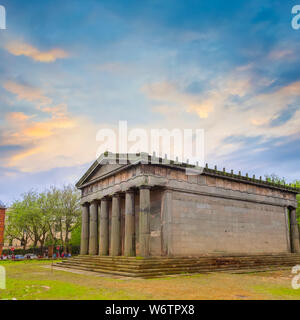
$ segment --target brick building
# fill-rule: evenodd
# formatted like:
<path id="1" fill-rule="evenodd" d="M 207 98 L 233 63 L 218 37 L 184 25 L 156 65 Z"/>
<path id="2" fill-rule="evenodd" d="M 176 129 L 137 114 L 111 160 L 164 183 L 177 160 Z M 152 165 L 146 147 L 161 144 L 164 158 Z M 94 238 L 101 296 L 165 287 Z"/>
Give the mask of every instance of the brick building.
<path id="1" fill-rule="evenodd" d="M 81 254 L 121 256 L 198 256 L 208 254 L 282 254 L 299 252 L 299 237 L 296 216 L 296 195 L 300 191 L 287 185 L 271 183 L 263 180 L 217 169 L 201 168 L 189 164 L 177 163 L 145 154 L 137 155 L 133 161 L 126 163 L 121 155 L 117 155 L 117 163 L 111 163 L 115 156 L 109 153 L 101 155 L 76 185 L 82 192 L 82 225 Z"/>
<path id="2" fill-rule="evenodd" d="M 5 216 L 6 208 L 4 204 L 0 201 L 0 256 L 2 255 L 2 251 L 4 244 L 4 230 Z"/>

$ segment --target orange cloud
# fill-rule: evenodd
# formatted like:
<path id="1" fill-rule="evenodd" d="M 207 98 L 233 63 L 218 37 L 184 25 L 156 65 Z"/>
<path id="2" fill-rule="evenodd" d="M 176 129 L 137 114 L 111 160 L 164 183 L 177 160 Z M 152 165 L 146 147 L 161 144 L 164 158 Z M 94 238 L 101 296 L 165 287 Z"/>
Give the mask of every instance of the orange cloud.
<path id="1" fill-rule="evenodd" d="M 41 151 L 41 148 L 37 147 L 35 148 L 33 148 L 20 153 L 19 153 L 11 158 L 11 163 L 12 165 L 21 160 L 29 156 L 36 154 Z"/>
<path id="2" fill-rule="evenodd" d="M 10 81 L 9 81 L 4 84 L 4 88 L 8 91 L 16 95 L 17 95 L 18 100 L 23 100 L 31 102 L 37 102 L 44 105 L 45 104 L 49 104 L 53 101 L 51 99 L 43 95 L 41 91 L 39 89 L 28 86 L 18 84 L 14 82 Z"/>
<path id="3" fill-rule="evenodd" d="M 59 118 L 64 117 L 67 113 L 67 105 L 65 104 L 61 104 L 53 107 L 46 107 L 42 108 L 42 111 L 51 114 L 53 118 Z"/>
<path id="4" fill-rule="evenodd" d="M 27 115 L 22 112 L 10 112 L 5 115 L 5 130 L 2 131 L 1 140 L 5 145 L 21 145 L 23 150 L 17 150 L 13 156 L 0 159 L 0 166 L 14 167 L 24 172 L 34 172 L 59 167 L 71 166 L 85 163 L 96 157 L 97 143 L 95 136 L 98 129 L 99 123 L 95 124 L 83 116 L 77 117 L 69 113 L 67 104 L 63 103 L 56 105 L 52 105 L 52 99 L 44 95 L 40 89 L 22 85 L 14 82 L 6 82 L 3 87 L 10 92 L 16 95 L 18 100 L 22 100 L 34 102 L 35 108 L 45 113 L 46 118 L 39 119 L 37 114 Z M 85 152 L 81 152 L 84 148 Z"/>
<path id="5" fill-rule="evenodd" d="M 26 128 L 23 132 L 24 135 L 28 137 L 37 138 L 43 138 L 51 136 L 54 134 L 56 129 L 66 129 L 74 127 L 76 125 L 74 120 L 66 118 L 64 119 L 59 119 L 51 120 L 43 122 L 37 122 Z"/>
<path id="6" fill-rule="evenodd" d="M 61 49 L 56 48 L 48 51 L 43 51 L 45 52 L 40 51 L 36 48 L 30 45 L 25 43 L 13 42 L 14 43 L 10 43 L 6 46 L 6 50 L 12 54 L 16 56 L 20 56 L 23 55 L 31 58 L 36 61 L 40 62 L 44 62 L 48 63 L 56 61 L 58 59 L 60 59 L 68 57 L 68 53 Z"/>
<path id="7" fill-rule="evenodd" d="M 172 113 L 176 109 L 182 108 L 180 109 L 185 112 L 195 113 L 201 118 L 208 118 L 209 114 L 213 112 L 216 104 L 219 99 L 216 93 L 211 93 L 211 96 L 207 97 L 203 97 L 198 95 L 193 95 L 186 93 L 182 92 L 173 84 L 166 82 L 161 82 L 159 83 L 154 83 L 144 86 L 142 90 L 148 97 L 154 100 L 161 101 L 168 104 L 161 106 L 154 106 L 153 111 L 165 114 L 167 113 L 167 105 L 170 105 L 169 109 Z"/>
<path id="8" fill-rule="evenodd" d="M 6 119 L 7 117 L 8 121 L 12 121 L 23 122 L 29 119 L 31 117 L 21 112 L 12 112 L 8 114 L 7 113 Z"/>

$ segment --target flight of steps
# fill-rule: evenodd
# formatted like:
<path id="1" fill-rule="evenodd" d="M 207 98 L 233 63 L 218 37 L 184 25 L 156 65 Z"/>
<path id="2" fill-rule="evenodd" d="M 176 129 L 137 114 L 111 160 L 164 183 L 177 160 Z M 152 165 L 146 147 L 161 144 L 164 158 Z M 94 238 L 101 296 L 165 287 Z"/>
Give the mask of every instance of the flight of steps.
<path id="1" fill-rule="evenodd" d="M 291 267 L 300 263 L 300 254 L 273 254 L 271 255 L 209 256 L 191 257 L 152 257 L 148 258 L 130 257 L 89 256 L 83 255 L 63 260 L 55 264 L 56 267 L 82 270 L 128 277 L 152 278 L 167 275 L 179 274 L 200 273 L 215 272 L 219 271 L 228 272 L 249 272 L 273 270 Z"/>

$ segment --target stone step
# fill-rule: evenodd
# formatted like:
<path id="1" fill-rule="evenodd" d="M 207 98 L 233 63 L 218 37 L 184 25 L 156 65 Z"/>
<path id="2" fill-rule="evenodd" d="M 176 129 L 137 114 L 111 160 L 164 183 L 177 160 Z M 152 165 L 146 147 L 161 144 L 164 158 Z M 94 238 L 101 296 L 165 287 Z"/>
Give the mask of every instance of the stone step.
<path id="1" fill-rule="evenodd" d="M 71 264 L 59 264 L 63 267 L 83 267 L 88 269 L 99 270 L 107 270 L 120 271 L 128 273 L 134 273 L 138 274 L 163 272 L 163 273 L 172 271 L 180 273 L 181 272 L 193 272 L 205 270 L 206 271 L 216 271 L 222 269 L 245 269 L 263 267 L 267 268 L 268 267 L 276 266 L 277 265 L 272 264 L 254 265 L 256 264 L 250 265 L 251 264 L 234 266 L 235 265 L 223 265 L 219 266 L 215 265 L 189 266 L 179 267 L 181 266 L 175 266 L 168 268 L 159 268 L 155 267 L 146 269 L 127 268 L 124 266 L 114 266 L 116 265 L 108 266 L 103 266 L 83 264 L 75 264 L 69 263 Z M 288 263 L 278 264 L 277 267 L 289 266 L 294 264 Z"/>
<path id="2" fill-rule="evenodd" d="M 80 256 L 58 262 L 55 266 L 63 268 L 77 269 L 101 273 L 114 274 L 114 275 L 149 278 L 159 276 L 177 274 L 196 273 L 217 272 L 222 271 L 245 272 L 253 270 L 265 270 L 286 268 L 300 263 L 300 254 L 280 254 L 275 255 L 259 255 L 237 256 L 206 256 L 187 258 L 176 257 L 168 258 L 164 257 L 143 259 L 132 257 L 111 257 L 89 256 Z"/>
<path id="3" fill-rule="evenodd" d="M 221 266 L 216 268 L 212 268 L 208 266 L 199 267 L 177 268 L 164 269 L 140 270 L 134 270 L 123 268 L 112 268 L 94 267 L 82 265 L 69 265 L 65 266 L 60 267 L 79 268 L 83 268 L 87 270 L 98 272 L 103 272 L 105 271 L 109 273 L 112 272 L 120 272 L 128 274 L 133 274 L 137 276 L 149 275 L 150 274 L 154 275 L 159 274 L 169 274 L 192 273 L 213 272 L 217 272 L 221 270 L 236 270 L 238 269 L 231 266 Z M 240 271 L 244 270 L 271 269 L 277 266 L 264 265 L 262 266 L 257 266 L 253 267 L 249 266 L 240 267 L 238 270 Z M 277 267 L 280 268 L 285 267 L 282 265 Z"/>
<path id="4" fill-rule="evenodd" d="M 255 269 L 251 268 L 247 268 L 239 270 L 237 270 L 234 268 L 221 268 L 212 270 L 208 268 L 206 269 L 204 268 L 200 270 L 199 269 L 193 270 L 172 270 L 174 269 L 163 271 L 155 271 L 139 273 L 126 272 L 118 270 L 94 268 L 79 266 L 67 266 L 63 267 L 72 269 L 88 271 L 98 273 L 115 275 L 122 276 L 131 277 L 148 278 L 152 278 L 165 276 L 182 274 L 182 275 L 198 273 L 226 272 L 235 273 L 243 273 L 256 272 L 260 271 L 260 272 L 272 270 L 279 270 L 287 268 L 285 267 L 274 267 L 266 266 L 256 267 Z"/>
<path id="5" fill-rule="evenodd" d="M 154 258 L 150 258 L 144 259 L 137 258 L 129 259 L 121 257 L 103 257 L 97 256 L 93 257 L 91 256 L 72 258 L 78 260 L 102 261 L 106 261 L 110 262 L 119 261 L 130 263 L 137 263 L 137 260 L 141 264 L 145 264 L 154 262 L 159 263 L 183 262 L 187 261 L 191 262 L 196 261 L 194 262 L 202 261 L 207 260 L 205 261 L 218 260 L 236 260 L 240 259 L 245 260 L 261 259 L 265 260 L 272 259 L 299 259 L 300 255 L 272 255 L 268 256 L 252 256 L 218 257 L 213 256 L 207 257 L 185 258 L 167 258 L 163 259 L 159 258 L 158 259 Z"/>
<path id="6" fill-rule="evenodd" d="M 232 264 L 236 265 L 245 264 L 250 264 L 273 263 L 288 263 L 286 262 L 293 263 L 300 263 L 300 257 L 296 258 L 290 258 L 283 258 L 261 259 L 263 258 L 255 259 L 255 258 L 244 260 L 246 259 L 231 259 L 233 260 L 225 259 L 221 259 L 217 260 L 215 259 L 195 260 L 191 261 L 187 260 L 183 261 L 170 261 L 162 263 L 159 261 L 150 261 L 146 264 L 138 260 L 134 262 L 129 263 L 127 262 L 123 262 L 119 260 L 115 261 L 108 261 L 100 259 L 96 260 L 88 259 L 71 259 L 72 263 L 82 263 L 80 262 L 88 263 L 92 265 L 106 265 L 111 266 L 109 265 L 124 266 L 142 268 L 151 268 L 156 265 L 161 267 L 161 268 L 178 265 L 186 266 L 193 265 L 199 265 L 208 264 L 212 265 L 219 264 Z M 63 260 L 62 263 L 68 263 L 69 260 Z"/>
<path id="7" fill-rule="evenodd" d="M 194 266 L 213 265 L 211 266 L 218 265 L 234 265 L 238 266 L 247 265 L 252 265 L 269 264 L 267 265 L 276 264 L 295 264 L 300 263 L 300 257 L 299 259 L 295 259 L 259 260 L 251 259 L 253 260 L 245 261 L 241 260 L 237 261 L 222 261 L 217 262 L 213 260 L 211 261 L 201 261 L 189 263 L 189 262 L 161 264 L 159 263 L 153 263 L 145 265 L 136 263 L 137 264 L 131 264 L 116 262 L 112 263 L 110 262 L 83 260 L 70 260 L 72 261 L 65 260 L 60 263 L 65 264 L 79 264 L 83 263 L 87 265 L 94 266 L 104 266 L 125 267 L 135 269 L 150 269 L 156 267 L 162 268 L 179 267 L 177 266 L 185 267 Z"/>

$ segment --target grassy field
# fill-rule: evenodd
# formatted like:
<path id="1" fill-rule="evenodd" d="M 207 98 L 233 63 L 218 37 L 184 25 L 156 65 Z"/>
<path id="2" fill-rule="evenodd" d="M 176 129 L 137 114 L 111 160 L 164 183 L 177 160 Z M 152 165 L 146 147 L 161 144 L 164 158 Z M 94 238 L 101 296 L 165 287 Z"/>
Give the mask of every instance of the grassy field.
<path id="1" fill-rule="evenodd" d="M 51 264 L 47 261 L 36 261 L 10 262 L 2 261 L 0 265 L 5 267 L 7 276 L 6 285 L 6 290 L 0 290 L 0 299 L 16 299 L 20 300 L 51 299 L 65 300 L 70 299 L 113 299 L 117 300 L 130 299 L 300 299 L 300 290 L 294 290 L 291 286 L 292 275 L 290 270 L 242 274 L 217 273 L 188 276 L 167 277 L 163 278 L 146 280 L 112 277 L 87 273 L 74 273 L 58 270 L 51 270 Z"/>

